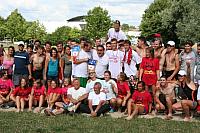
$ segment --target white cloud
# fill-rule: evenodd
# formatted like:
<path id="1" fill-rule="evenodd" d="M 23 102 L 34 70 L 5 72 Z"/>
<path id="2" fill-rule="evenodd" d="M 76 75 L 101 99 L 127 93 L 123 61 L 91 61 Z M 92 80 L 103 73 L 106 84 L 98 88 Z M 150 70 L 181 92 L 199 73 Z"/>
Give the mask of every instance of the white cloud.
<path id="1" fill-rule="evenodd" d="M 45 26 L 49 32 L 56 29 L 58 27 L 56 26 L 61 26 L 66 24 L 66 20 L 76 16 L 85 15 L 87 14 L 87 11 L 97 6 L 100 6 L 109 11 L 109 14 L 113 20 L 117 19 L 121 21 L 122 23 L 126 23 L 134 25 L 139 25 L 141 20 L 142 15 L 144 11 L 153 0 L 56 0 L 9 0 L 3 1 L 1 0 L 0 9 L 0 16 L 3 16 L 5 19 L 10 13 L 10 12 L 17 8 L 18 8 L 20 13 L 22 14 L 25 19 L 29 21 L 38 20 L 42 22 Z"/>

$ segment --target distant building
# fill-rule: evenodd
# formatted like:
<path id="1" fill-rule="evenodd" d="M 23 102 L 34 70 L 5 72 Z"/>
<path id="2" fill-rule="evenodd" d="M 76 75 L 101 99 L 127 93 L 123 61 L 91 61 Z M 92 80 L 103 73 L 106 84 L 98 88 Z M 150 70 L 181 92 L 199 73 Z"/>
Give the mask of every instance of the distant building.
<path id="1" fill-rule="evenodd" d="M 67 26 L 74 28 L 76 28 L 80 30 L 82 30 L 86 25 L 85 17 L 87 16 L 76 16 L 78 17 L 74 17 L 72 18 L 67 20 Z"/>

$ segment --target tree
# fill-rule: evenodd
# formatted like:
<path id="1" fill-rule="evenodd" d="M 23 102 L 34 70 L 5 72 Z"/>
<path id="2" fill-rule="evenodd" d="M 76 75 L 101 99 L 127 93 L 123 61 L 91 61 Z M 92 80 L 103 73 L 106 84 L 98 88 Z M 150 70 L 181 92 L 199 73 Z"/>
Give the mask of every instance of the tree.
<path id="1" fill-rule="evenodd" d="M 162 11 L 163 11 L 171 6 L 171 0 L 155 0 L 145 11 L 145 13 L 142 18 L 141 24 L 140 25 L 140 29 L 142 32 L 141 34 L 144 36 L 148 37 L 152 35 L 153 34 L 157 33 L 161 33 L 164 38 L 167 33 L 163 30 L 162 29 L 162 16 L 160 15 Z"/>
<path id="2" fill-rule="evenodd" d="M 20 13 L 19 14 L 17 9 L 16 9 L 7 17 L 5 25 L 6 26 L 6 30 L 7 36 L 11 38 L 13 40 L 11 41 L 18 40 L 22 40 L 26 32 L 27 26 L 28 26 L 25 19 L 24 19 Z"/>
<path id="3" fill-rule="evenodd" d="M 3 19 L 0 15 L 0 40 L 4 39 L 4 38 L 6 35 L 6 29 L 5 22 L 4 17 Z"/>
<path id="4" fill-rule="evenodd" d="M 121 27 L 122 30 L 125 31 L 129 31 L 129 25 L 127 24 L 122 24 Z"/>
<path id="5" fill-rule="evenodd" d="M 92 39 L 96 38 L 97 37 L 101 38 L 106 36 L 107 33 L 109 28 L 111 27 L 111 19 L 109 15 L 108 16 L 108 11 L 103 9 L 100 7 L 96 7 L 91 10 L 89 10 L 85 19 L 87 23 L 85 29 L 83 31 L 83 35 Z"/>
<path id="6" fill-rule="evenodd" d="M 199 33 L 200 31 L 200 13 L 199 15 L 200 8 L 199 10 L 200 2 L 197 0 L 189 0 L 191 1 L 185 0 L 155 0 L 149 7 L 145 12 L 143 16 L 142 22 L 140 26 L 143 35 L 148 36 L 154 33 L 161 33 L 162 36 L 165 41 L 172 40 L 176 41 L 176 43 L 178 43 L 186 41 L 186 40 L 199 41 L 200 37 Z"/>
<path id="7" fill-rule="evenodd" d="M 43 42 L 45 38 L 46 34 L 46 30 L 44 26 L 45 25 L 40 24 L 38 20 L 36 21 L 30 22 L 28 23 L 28 27 L 24 36 L 24 39 L 27 40 L 33 40 L 38 39 L 42 41 Z"/>
<path id="8" fill-rule="evenodd" d="M 59 41 L 65 41 L 70 38 L 79 38 L 81 33 L 81 31 L 75 28 L 72 28 L 67 26 L 63 26 L 58 28 L 51 34 L 47 34 L 46 37 L 46 42 L 47 40 L 50 41 L 54 44 Z"/>

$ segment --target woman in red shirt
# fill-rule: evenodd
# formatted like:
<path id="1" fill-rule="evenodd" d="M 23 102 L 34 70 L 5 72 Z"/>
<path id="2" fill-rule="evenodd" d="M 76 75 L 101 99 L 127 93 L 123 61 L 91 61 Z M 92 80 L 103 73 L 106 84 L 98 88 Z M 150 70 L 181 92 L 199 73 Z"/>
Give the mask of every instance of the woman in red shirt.
<path id="1" fill-rule="evenodd" d="M 126 106 L 127 101 L 131 95 L 129 85 L 128 87 L 128 82 L 126 80 L 126 74 L 122 72 L 120 72 L 119 76 L 118 74 L 117 85 L 118 90 L 117 101 L 117 108 L 120 113 L 121 111 L 121 109 L 119 109 L 121 106 L 124 107 Z"/>
<path id="2" fill-rule="evenodd" d="M 45 91 L 46 90 L 44 85 L 43 87 L 41 80 L 39 79 L 35 81 L 34 80 L 33 88 L 32 86 L 31 94 L 29 100 L 29 111 L 32 111 L 32 105 L 34 104 L 36 107 L 39 101 L 39 106 L 36 108 L 34 112 L 38 112 L 36 113 L 40 112 L 41 108 L 44 103 Z"/>
<path id="3" fill-rule="evenodd" d="M 17 111 L 15 112 L 21 112 L 19 111 L 23 112 L 24 111 L 24 107 L 25 105 L 29 100 L 29 95 L 31 92 L 31 88 L 29 88 L 27 83 L 27 79 L 23 78 L 21 78 L 20 82 L 20 86 L 16 87 L 11 94 L 10 98 L 15 102 L 17 107 Z"/>
<path id="4" fill-rule="evenodd" d="M 127 109 L 128 107 L 128 117 L 124 118 L 127 120 L 131 120 L 134 116 L 136 116 L 140 114 L 148 114 L 146 113 L 150 112 L 152 104 L 152 100 L 151 95 L 146 89 L 145 91 L 145 83 L 143 81 L 139 81 L 137 85 L 137 90 L 133 93 L 132 97 L 133 98 L 128 101 Z"/>
<path id="5" fill-rule="evenodd" d="M 53 112 L 55 115 L 62 114 L 66 109 L 67 111 L 67 107 L 69 107 L 70 102 L 67 96 L 67 92 L 68 88 L 72 87 L 72 85 L 70 83 L 70 79 L 69 78 L 65 78 L 63 84 L 61 92 L 62 90 L 61 94 L 62 100 L 61 102 L 57 102 L 55 103 L 56 107 L 56 108 Z"/>
<path id="6" fill-rule="evenodd" d="M 139 80 L 142 81 L 144 81 L 146 85 L 146 88 L 148 91 L 151 86 L 152 88 L 153 96 L 155 96 L 156 86 L 157 81 L 160 77 L 159 64 L 159 60 L 156 58 L 154 58 L 154 53 L 152 48 L 147 48 L 146 51 L 146 57 L 143 57 L 140 66 Z"/>
<path id="7" fill-rule="evenodd" d="M 8 78 L 8 72 L 7 70 L 3 70 L 2 73 L 2 78 L 0 78 L 0 105 L 2 105 L 7 102 L 8 102 L 11 94 L 11 92 L 14 88 L 14 86 L 12 80 Z"/>
<path id="8" fill-rule="evenodd" d="M 58 83 L 57 80 L 52 80 L 51 83 L 51 85 L 47 92 L 47 98 L 48 108 L 44 110 L 45 114 L 48 116 L 53 114 L 52 111 L 53 111 L 53 107 L 55 103 L 56 102 L 58 101 L 61 95 L 62 91 L 62 89 L 58 87 Z"/>

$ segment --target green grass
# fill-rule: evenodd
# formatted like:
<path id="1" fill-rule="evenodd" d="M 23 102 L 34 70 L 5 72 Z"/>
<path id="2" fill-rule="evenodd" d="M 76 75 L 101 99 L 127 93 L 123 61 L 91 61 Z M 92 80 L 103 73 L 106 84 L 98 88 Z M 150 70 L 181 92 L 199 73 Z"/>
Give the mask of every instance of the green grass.
<path id="1" fill-rule="evenodd" d="M 47 117 L 41 114 L 26 113 L 4 112 L 0 112 L 0 133 L 9 132 L 7 133 L 18 132 L 37 132 L 41 133 L 48 132 L 57 132 L 74 133 L 79 132 L 83 133 L 84 132 L 91 133 L 95 132 L 108 133 L 148 133 L 186 133 L 200 133 L 200 122 L 187 122 L 171 121 L 167 121 L 160 119 L 156 118 L 154 119 L 150 119 L 138 118 L 131 121 L 126 121 L 123 119 L 115 119 L 108 116 L 107 117 L 93 118 L 88 117 L 79 115 L 75 116 L 62 115 L 54 117 Z"/>

